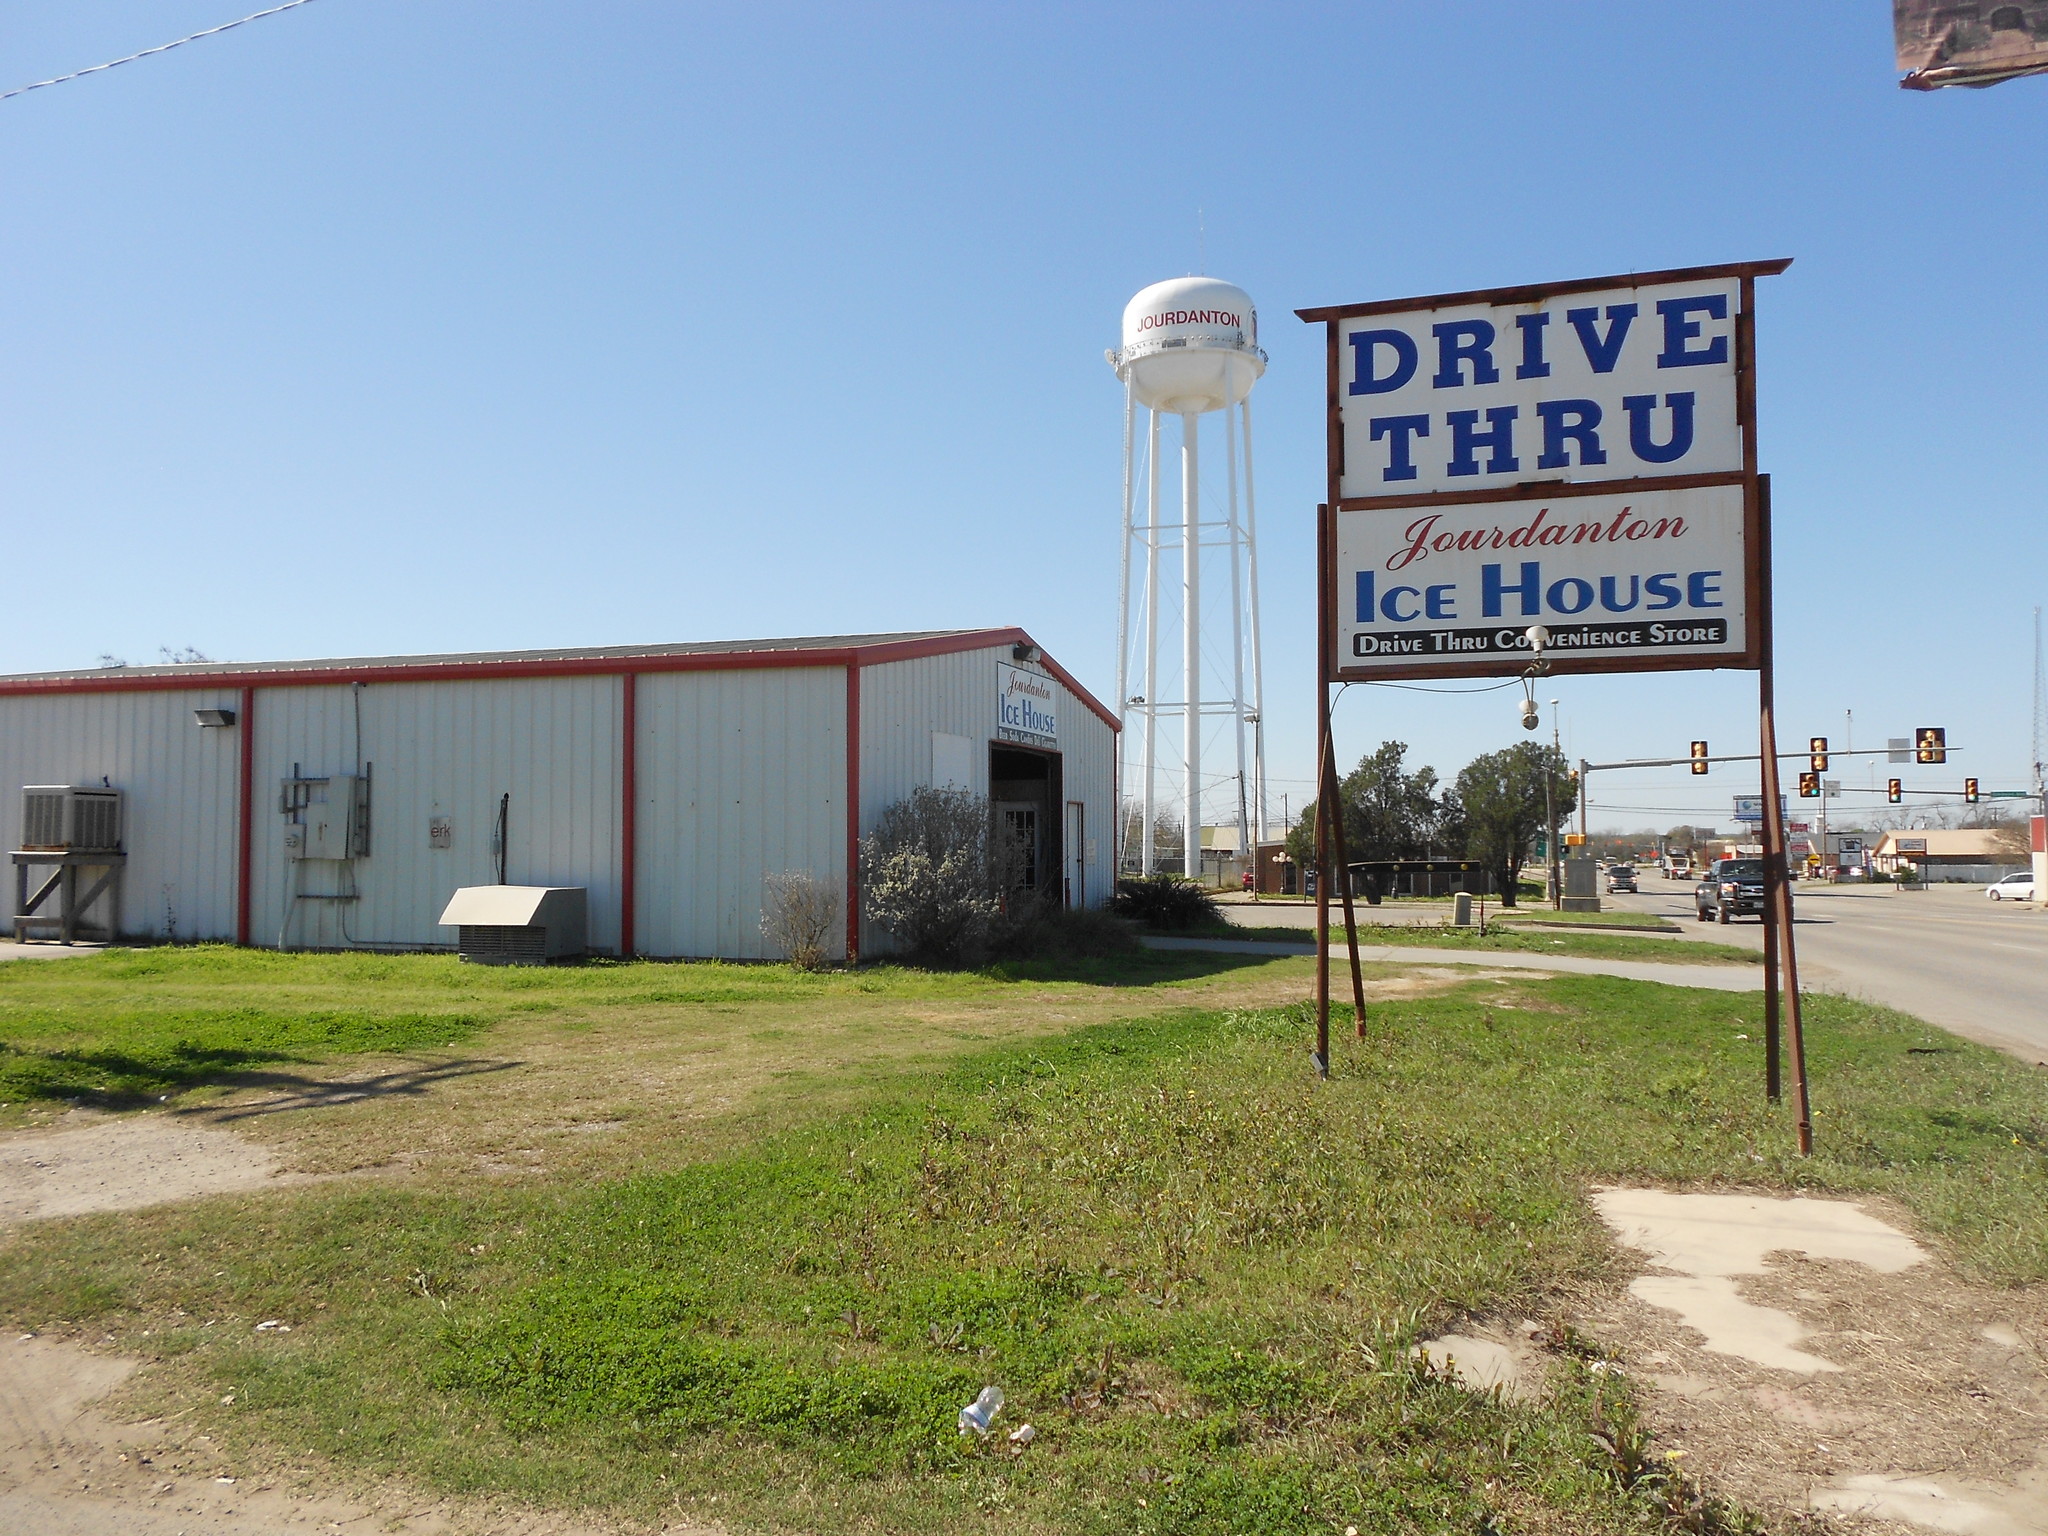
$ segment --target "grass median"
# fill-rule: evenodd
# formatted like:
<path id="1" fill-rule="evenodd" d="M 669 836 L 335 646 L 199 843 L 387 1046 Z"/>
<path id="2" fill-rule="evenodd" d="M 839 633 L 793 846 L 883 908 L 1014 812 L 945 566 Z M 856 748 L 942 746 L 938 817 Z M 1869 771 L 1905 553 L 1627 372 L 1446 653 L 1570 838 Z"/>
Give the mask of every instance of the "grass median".
<path id="1" fill-rule="evenodd" d="M 449 1010 L 476 1016 L 468 1049 L 535 1023 L 491 1008 L 559 986 L 708 988 L 715 1001 L 654 1004 L 680 1044 L 785 1016 L 787 984 L 822 1015 L 861 1000 L 900 1016 L 987 1000 L 1020 1031 L 921 1055 L 886 1052 L 831 1102 L 797 1082 L 731 1137 L 691 1140 L 576 1178 L 350 1181 L 20 1229 L 0 1270 L 0 1314 L 19 1327 L 67 1324 L 159 1361 L 138 1391 L 247 1466 L 403 1475 L 429 1488 L 658 1522 L 684 1512 L 755 1530 L 953 1531 L 995 1520 L 1014 1532 L 1178 1533 L 1657 1529 L 1673 1489 L 1630 1454 L 1627 1379 L 1565 1359 L 1557 1391 L 1532 1405 L 1472 1394 L 1406 1359 L 1407 1345 L 1469 1315 L 1554 1318 L 1573 1290 L 1621 1273 L 1584 1195 L 1596 1182 L 1642 1180 L 1885 1193 L 1976 1274 L 2013 1283 L 2048 1277 L 2048 1141 L 2038 1073 L 1890 1012 L 1834 998 L 1809 1001 L 1820 1155 L 1791 1158 L 1788 1116 L 1761 1103 L 1758 998 L 1595 978 L 1491 978 L 1376 1000 L 1371 1038 L 1341 1041 L 1328 1083 L 1308 1074 L 1299 1006 L 1165 1006 L 1184 985 L 1300 984 L 1304 963 L 1286 959 L 1197 979 L 1169 970 L 1076 981 L 890 972 L 807 980 L 729 967 L 653 967 L 617 982 L 485 977 Z M 592 1010 L 559 1002 L 584 1049 L 620 1070 L 647 1019 L 618 999 Z M 955 1432 L 957 1408 L 991 1382 L 1009 1394 L 1000 1430 L 1030 1421 L 1038 1438 L 1025 1450 Z M 430 1013 L 438 960 L 383 972 L 395 1018 Z M 291 1007 L 316 1015 L 363 1006 L 322 996 L 320 956 L 300 959 Z M 334 956 L 340 994 L 363 982 Z"/>
<path id="2" fill-rule="evenodd" d="M 1373 924 L 1361 915 L 1356 929 L 1359 946 L 1433 948 L 1482 954 L 1492 952 L 1544 953 L 1598 959 L 1623 959 L 1685 964 L 1761 964 L 1759 950 L 1704 942 L 1682 942 L 1599 931 L 1561 932 L 1489 921 L 1485 930 L 1435 926 Z M 1314 943 L 1312 927 L 1281 925 L 1256 926 L 1234 923 L 1211 925 L 1168 936 L 1297 943 L 1308 949 Z M 1345 931 L 1340 915 L 1331 927 L 1340 945 Z"/>

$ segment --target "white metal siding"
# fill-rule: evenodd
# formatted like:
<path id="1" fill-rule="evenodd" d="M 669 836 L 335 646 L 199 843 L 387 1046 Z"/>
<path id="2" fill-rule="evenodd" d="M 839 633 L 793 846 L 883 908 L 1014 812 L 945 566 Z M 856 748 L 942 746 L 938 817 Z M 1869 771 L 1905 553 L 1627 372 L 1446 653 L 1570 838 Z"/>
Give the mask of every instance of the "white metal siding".
<path id="1" fill-rule="evenodd" d="M 236 689 L 207 688 L 181 691 L 0 697 L 0 849 L 20 847 L 20 787 L 30 784 L 100 784 L 103 778 L 125 793 L 124 844 L 128 854 L 118 931 L 133 937 L 233 940 L 235 929 L 236 790 L 241 728 L 200 728 L 192 716 L 196 708 L 240 708 Z M 12 916 L 14 872 L 6 867 L 6 912 Z"/>
<path id="2" fill-rule="evenodd" d="M 861 670 L 861 831 L 870 834 L 885 810 L 931 782 L 931 736 L 934 731 L 969 737 L 978 744 L 972 763 L 974 793 L 988 793 L 988 745 L 994 740 L 997 722 L 997 664 L 1014 663 L 1009 646 L 872 665 Z M 1109 835 L 1114 807 L 1114 731 L 1056 678 L 1045 672 L 1056 694 L 1064 799 L 1083 803 L 1084 841 L 1094 841 L 1098 859 L 1087 867 L 1086 905 L 1102 906 L 1109 894 L 1112 873 Z M 864 927 L 862 943 L 880 946 L 885 936 Z M 1065 807 L 1052 807 L 1052 816 L 1063 819 Z"/>
<path id="3" fill-rule="evenodd" d="M 637 948 L 650 955 L 773 958 L 759 930 L 764 877 L 791 869 L 811 871 L 843 888 L 846 872 L 846 674 L 842 667 L 642 675 L 638 684 L 638 825 Z"/>
<path id="4" fill-rule="evenodd" d="M 455 889 L 497 879 L 490 843 L 501 795 L 511 793 L 508 879 L 511 883 L 587 887 L 592 947 L 616 950 L 619 912 L 620 678 L 591 677 L 364 684 L 355 700 L 351 685 L 258 689 L 255 710 L 256 743 L 252 856 L 252 943 L 273 945 L 283 929 L 293 868 L 284 856 L 278 785 L 297 768 L 310 778 L 357 771 L 358 762 L 368 765 L 372 778 L 370 854 L 352 865 L 359 900 L 349 903 L 302 899 L 293 904 L 288 941 L 293 946 L 452 944 L 455 936 L 435 921 Z M 346 875 L 341 864 L 306 860 L 295 873 L 301 892 L 334 892 Z M 429 849 L 428 823 L 436 815 L 452 821 L 452 848 Z M 361 749 L 355 742 L 356 703 L 361 709 Z"/>

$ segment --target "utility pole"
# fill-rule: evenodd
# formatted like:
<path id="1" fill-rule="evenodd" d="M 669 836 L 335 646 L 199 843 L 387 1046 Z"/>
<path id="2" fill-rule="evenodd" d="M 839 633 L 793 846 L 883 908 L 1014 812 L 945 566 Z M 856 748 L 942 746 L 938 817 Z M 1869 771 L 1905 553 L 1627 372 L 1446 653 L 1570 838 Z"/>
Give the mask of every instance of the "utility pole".
<path id="1" fill-rule="evenodd" d="M 2044 716 L 2048 716 L 2048 691 L 2044 691 L 2042 609 L 2038 605 L 2033 608 L 2034 634 L 2034 669 L 2032 723 L 2032 792 L 2041 814 L 2048 815 L 2048 789 L 2044 789 L 2044 766 L 2043 757 Z"/>

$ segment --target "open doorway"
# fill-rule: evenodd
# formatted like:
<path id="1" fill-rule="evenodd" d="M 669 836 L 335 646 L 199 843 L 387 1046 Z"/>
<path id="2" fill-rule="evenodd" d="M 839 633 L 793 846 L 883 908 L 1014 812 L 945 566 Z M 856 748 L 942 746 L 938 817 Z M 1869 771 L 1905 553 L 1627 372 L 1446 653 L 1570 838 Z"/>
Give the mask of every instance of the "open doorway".
<path id="1" fill-rule="evenodd" d="M 990 800 L 998 834 L 1013 839 L 1023 855 L 1025 889 L 1047 899 L 1064 902 L 1063 774 L 1061 754 L 992 743 L 990 750 Z"/>

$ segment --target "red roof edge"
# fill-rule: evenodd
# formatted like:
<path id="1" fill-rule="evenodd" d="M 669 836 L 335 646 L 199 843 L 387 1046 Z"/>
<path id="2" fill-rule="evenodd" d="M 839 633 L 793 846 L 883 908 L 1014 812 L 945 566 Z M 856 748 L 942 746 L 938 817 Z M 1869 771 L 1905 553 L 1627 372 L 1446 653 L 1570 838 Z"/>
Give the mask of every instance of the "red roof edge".
<path id="1" fill-rule="evenodd" d="M 658 655 L 380 663 L 348 668 L 314 668 L 130 675 L 111 668 L 103 675 L 0 680 L 0 696 L 214 690 L 303 686 L 343 686 L 355 682 L 430 682 L 529 677 L 611 676 L 648 673 L 861 666 L 1017 644 L 1035 644 L 1025 630 L 1010 627 L 844 647 L 711 652 Z M 1040 662 L 1093 713 L 1116 731 L 1121 720 L 1054 660 L 1041 652 Z"/>

